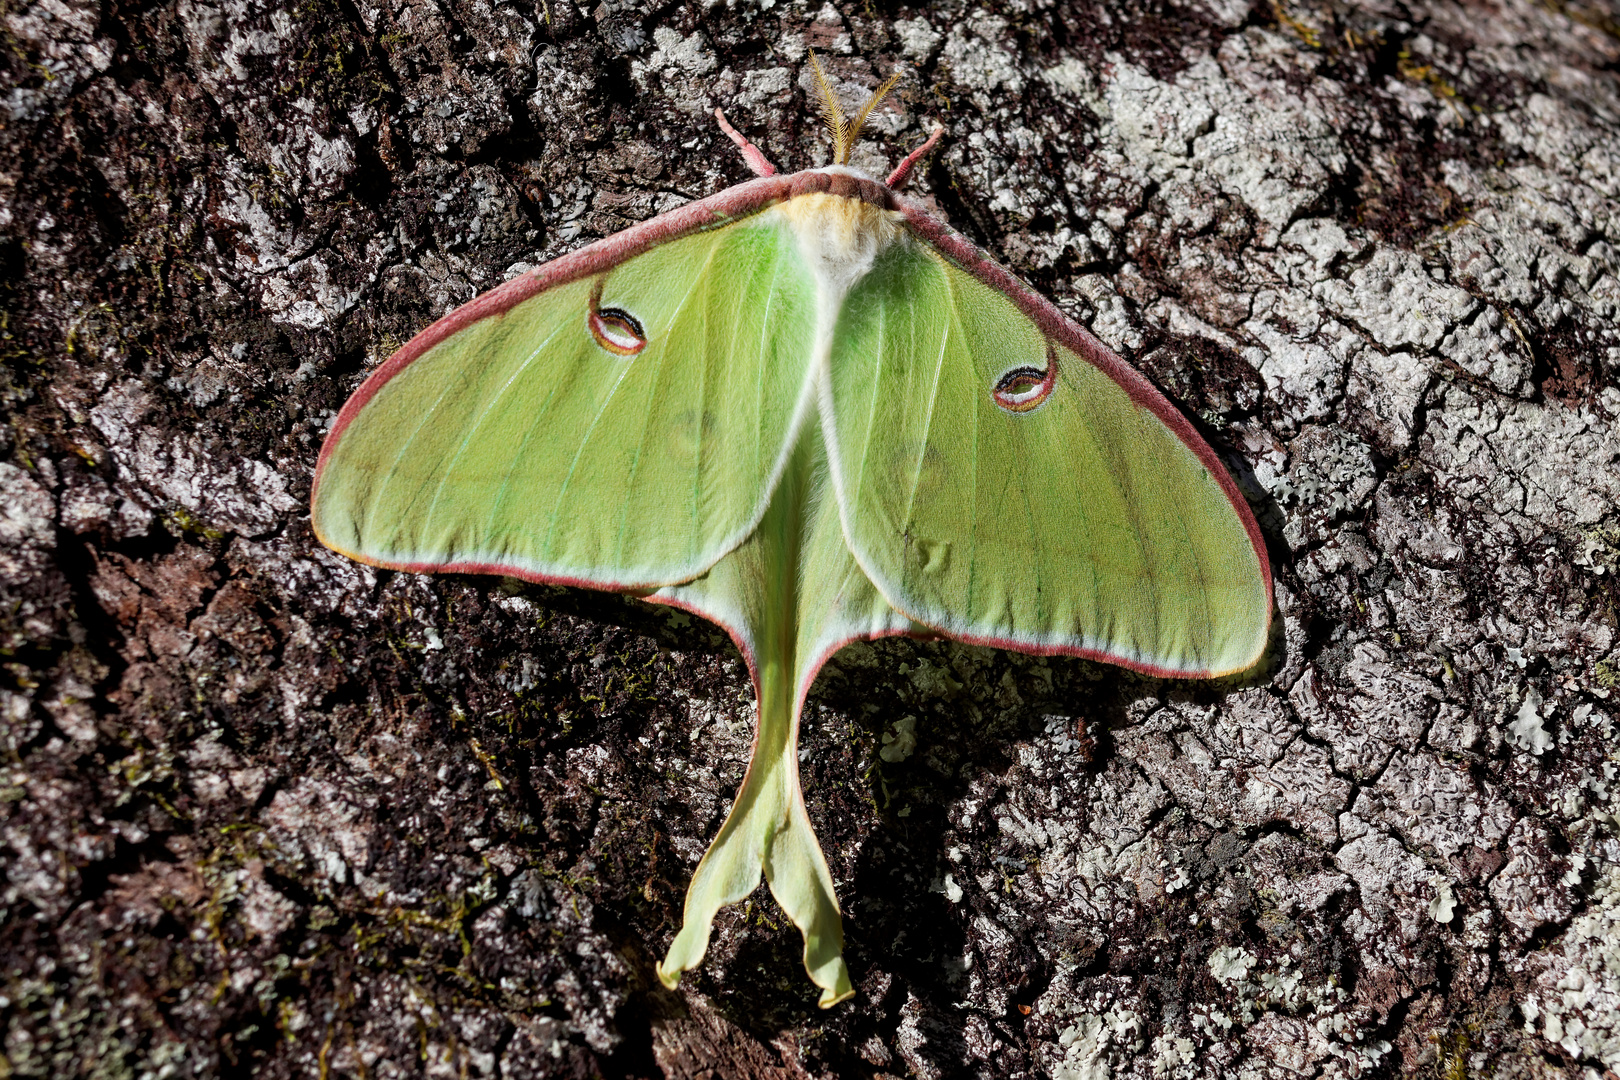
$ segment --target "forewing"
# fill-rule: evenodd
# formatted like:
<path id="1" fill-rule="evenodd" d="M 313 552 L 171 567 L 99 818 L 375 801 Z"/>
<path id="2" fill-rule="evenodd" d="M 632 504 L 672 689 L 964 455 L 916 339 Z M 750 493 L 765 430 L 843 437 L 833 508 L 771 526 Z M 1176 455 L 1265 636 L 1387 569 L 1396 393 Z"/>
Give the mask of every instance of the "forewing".
<path id="1" fill-rule="evenodd" d="M 1172 409 L 1143 381 L 1131 389 L 1049 334 L 1005 295 L 910 235 L 889 248 L 847 298 L 833 339 L 828 404 L 844 530 L 853 552 L 890 603 L 913 618 L 954 637 L 1006 647 L 1089 655 L 1160 673 L 1215 674 L 1252 666 L 1265 646 L 1270 612 L 1269 575 L 1249 527 L 1252 520 L 1214 458 L 1183 420 L 1178 434 Z M 998 403 L 994 391 L 1021 368 L 1006 397 L 1040 402 L 1022 413 Z M 1056 362 L 1056 376 L 1045 396 L 1029 387 Z"/>
<path id="2" fill-rule="evenodd" d="M 656 586 L 686 579 L 703 571 L 743 538 L 762 513 L 806 392 L 814 313 L 814 290 L 790 233 L 764 213 L 718 228 L 681 236 L 472 322 L 356 397 L 364 403 L 329 440 L 316 481 L 313 509 L 316 530 L 328 545 L 364 561 L 410 569 L 484 570 L 615 587 Z M 646 346 L 631 356 L 607 348 L 634 345 L 638 323 Z"/>

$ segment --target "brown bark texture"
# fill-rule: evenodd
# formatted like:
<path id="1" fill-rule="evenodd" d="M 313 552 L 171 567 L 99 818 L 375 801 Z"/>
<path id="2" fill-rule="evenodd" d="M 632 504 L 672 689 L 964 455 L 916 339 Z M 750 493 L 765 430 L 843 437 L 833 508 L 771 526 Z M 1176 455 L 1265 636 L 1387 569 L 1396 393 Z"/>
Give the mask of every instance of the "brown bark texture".
<path id="1" fill-rule="evenodd" d="M 1620 20 L 1594 0 L 1177 0 L 898 5 L 881 0 L 704 0 L 11 0 L 0 8 L 0 1010 L 0 1076 L 996 1077 L 1611 1076 L 1620 1066 L 1620 854 L 1614 719 L 1620 707 Z M 752 693 L 737 653 L 713 626 L 610 594 L 366 569 L 316 544 L 305 507 L 315 455 L 335 411 L 368 371 L 432 320 L 515 273 L 748 175 L 708 112 L 718 104 L 784 168 L 826 161 L 805 61 L 812 47 L 850 100 L 898 68 L 906 77 L 854 162 L 879 176 L 939 120 L 949 131 L 913 191 L 1152 377 L 1228 459 L 1264 525 L 1278 579 L 1276 640 L 1260 671 L 1221 684 L 1154 681 L 1095 664 L 910 640 L 851 646 L 828 666 L 812 694 L 802 759 L 808 804 L 842 898 L 856 998 L 823 1013 L 799 963 L 800 941 L 764 892 L 723 914 L 707 962 L 670 993 L 652 975 L 678 924 L 686 882 L 739 782 L 751 739 Z"/>

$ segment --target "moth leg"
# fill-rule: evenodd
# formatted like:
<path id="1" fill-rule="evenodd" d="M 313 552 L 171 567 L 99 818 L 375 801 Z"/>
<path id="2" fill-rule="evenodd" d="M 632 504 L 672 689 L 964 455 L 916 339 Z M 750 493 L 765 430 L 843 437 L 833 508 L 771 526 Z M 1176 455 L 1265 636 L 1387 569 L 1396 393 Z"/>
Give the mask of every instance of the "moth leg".
<path id="1" fill-rule="evenodd" d="M 888 177 L 885 183 L 890 189 L 898 191 L 908 179 L 914 167 L 920 159 L 933 149 L 945 132 L 944 126 L 938 125 L 927 140 L 903 160 Z"/>
<path id="2" fill-rule="evenodd" d="M 722 130 L 741 150 L 746 162 L 754 173 L 761 177 L 768 177 L 777 174 L 777 168 L 767 160 L 766 156 L 727 121 L 721 109 L 717 107 L 714 113 Z"/>

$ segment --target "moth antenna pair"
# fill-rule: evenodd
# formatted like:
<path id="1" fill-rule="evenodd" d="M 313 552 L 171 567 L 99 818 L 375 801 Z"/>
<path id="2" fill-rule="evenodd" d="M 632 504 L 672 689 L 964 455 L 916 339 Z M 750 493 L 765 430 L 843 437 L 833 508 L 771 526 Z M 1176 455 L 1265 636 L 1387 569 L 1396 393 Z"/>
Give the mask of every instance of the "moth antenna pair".
<path id="1" fill-rule="evenodd" d="M 833 164 L 847 165 L 854 147 L 873 110 L 890 93 L 900 80 L 901 72 L 895 72 L 874 91 L 867 101 L 853 117 L 846 115 L 827 79 L 814 50 L 809 50 L 809 56 L 820 93 L 822 115 L 833 141 Z"/>
<path id="2" fill-rule="evenodd" d="M 901 73 L 897 71 L 875 90 L 855 117 L 847 117 L 831 88 L 813 50 L 810 57 L 821 96 L 821 111 L 833 140 L 833 164 L 847 165 L 853 148 L 872 112 L 900 81 Z M 777 170 L 761 151 L 729 123 L 720 108 L 715 108 L 714 114 L 723 132 L 738 146 L 751 170 L 759 177 L 776 176 Z M 918 161 L 934 148 L 944 133 L 943 125 L 937 125 L 928 139 L 901 162 L 886 180 L 886 185 L 896 191 L 904 184 Z"/>

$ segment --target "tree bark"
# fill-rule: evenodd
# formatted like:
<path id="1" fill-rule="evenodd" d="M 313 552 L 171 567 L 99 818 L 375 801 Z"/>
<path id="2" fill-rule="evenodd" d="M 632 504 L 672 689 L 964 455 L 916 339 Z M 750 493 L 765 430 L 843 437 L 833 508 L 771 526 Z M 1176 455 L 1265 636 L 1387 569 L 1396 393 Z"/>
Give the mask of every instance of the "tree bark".
<path id="1" fill-rule="evenodd" d="M 1595 1 L 1311 0 L 897 5 L 373 0 L 37 0 L 0 11 L 1 637 L 4 1076 L 877 1076 L 1534 1075 L 1620 1068 L 1620 865 L 1614 785 L 1620 534 L 1620 23 Z M 747 672 L 716 628 L 630 599 L 484 578 L 374 572 L 321 548 L 305 505 L 316 453 L 335 411 L 368 371 L 430 321 L 515 273 L 748 175 L 709 113 L 716 105 L 784 169 L 826 161 L 806 68 L 809 47 L 852 100 L 897 68 L 907 74 L 854 161 L 880 177 L 940 120 L 949 132 L 912 191 L 1148 373 L 1226 456 L 1264 523 L 1277 576 L 1275 644 L 1259 672 L 1221 684 L 1160 682 L 1081 662 L 906 640 L 848 647 L 825 669 L 805 718 L 804 789 L 843 904 L 855 999 L 822 1013 L 799 963 L 800 940 L 763 892 L 720 916 L 708 960 L 671 994 L 654 977 L 692 870 L 740 781 L 753 725 Z"/>

